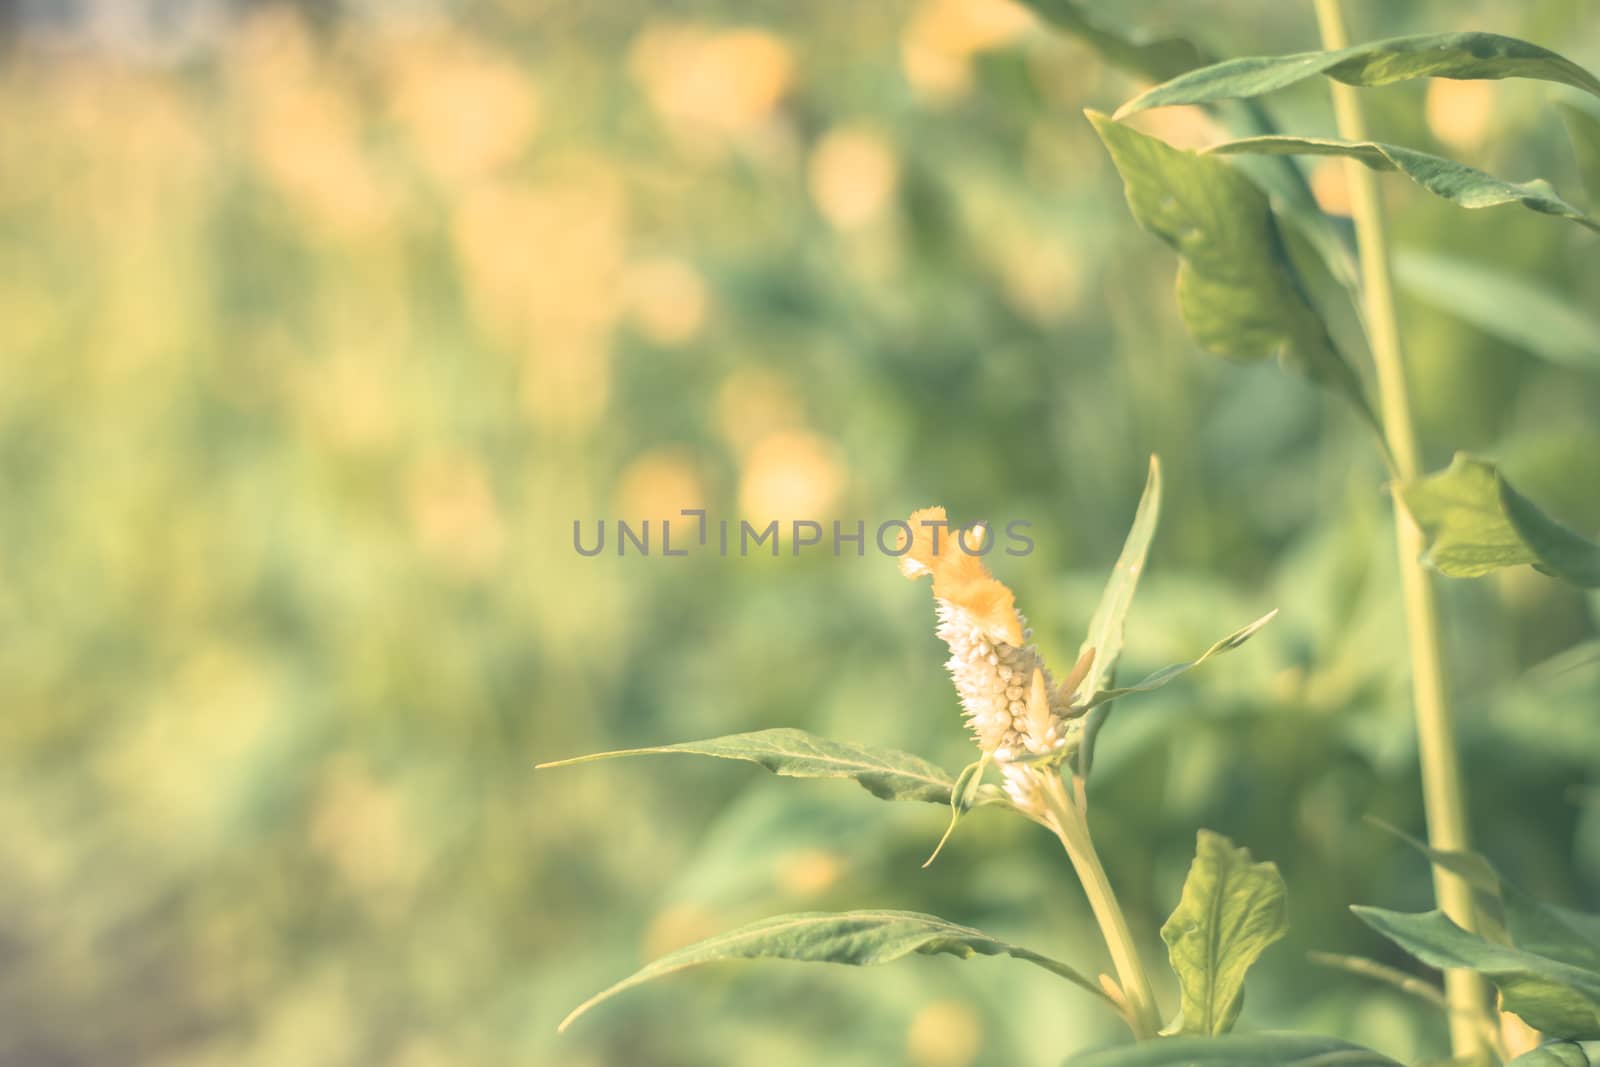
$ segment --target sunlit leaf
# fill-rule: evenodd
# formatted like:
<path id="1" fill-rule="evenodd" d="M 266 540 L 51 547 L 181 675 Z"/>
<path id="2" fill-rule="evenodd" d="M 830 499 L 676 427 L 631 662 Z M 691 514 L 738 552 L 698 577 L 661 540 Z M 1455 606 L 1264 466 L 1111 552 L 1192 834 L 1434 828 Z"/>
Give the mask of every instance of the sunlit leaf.
<path id="1" fill-rule="evenodd" d="M 1153 690 L 1168 684 L 1179 676 L 1203 664 L 1213 657 L 1240 647 L 1270 622 L 1279 613 L 1277 608 L 1255 621 L 1219 640 L 1193 660 L 1167 666 L 1149 674 L 1143 679 L 1129 686 L 1104 690 L 1096 694 L 1087 704 L 1092 709 L 1097 708 L 1121 696 Z"/>
<path id="2" fill-rule="evenodd" d="M 1553 363 L 1588 370 L 1600 370 L 1600 318 L 1537 282 L 1485 264 L 1414 249 L 1402 249 L 1394 257 L 1396 280 L 1413 296 L 1468 323 L 1490 335 Z"/>
<path id="3" fill-rule="evenodd" d="M 1274 357 L 1351 400 L 1375 427 L 1361 381 L 1334 345 L 1323 320 L 1307 300 L 1303 286 L 1284 254 L 1282 238 L 1265 194 L 1241 173 L 1219 159 L 1180 150 L 1094 112 L 1087 112 L 1124 181 L 1128 202 L 1137 222 L 1174 248 L 1181 258 L 1176 290 L 1181 313 L 1191 336 L 1208 351 L 1233 360 L 1248 362 Z"/>
<path id="4" fill-rule="evenodd" d="M 1217 1036 L 1230 1030 L 1241 1008 L 1245 974 L 1264 949 L 1287 933 L 1286 889 L 1276 866 L 1270 862 L 1252 863 L 1250 853 L 1220 835 L 1201 829 L 1195 855 L 1177 907 L 1160 931 L 1182 991 L 1182 1033 Z"/>
<path id="5" fill-rule="evenodd" d="M 1104 1000 L 1105 994 L 1099 987 L 1065 964 L 974 930 L 926 914 L 887 910 L 834 913 L 797 913 L 764 919 L 669 953 L 581 1004 L 560 1023 L 562 1030 L 596 1005 L 634 986 L 701 964 L 738 959 L 771 959 L 865 966 L 892 962 L 914 953 L 953 955 L 959 957 L 1006 955 L 1038 965 Z"/>
<path id="6" fill-rule="evenodd" d="M 1074 1056 L 1062 1067 L 1399 1067 L 1397 1062 L 1374 1051 L 1333 1038 L 1295 1033 L 1230 1034 L 1217 1037 L 1174 1037 Z"/>
<path id="7" fill-rule="evenodd" d="M 1158 457 L 1152 455 L 1146 482 L 1125 542 L 1091 619 L 1087 636 L 1080 649 L 1080 656 L 1093 651 L 1094 659 L 1075 699 L 1097 693 L 1111 686 L 1123 646 L 1125 623 L 1158 522 L 1162 495 L 1162 474 Z M 1078 774 L 1087 776 L 1092 766 L 1095 739 L 1111 710 L 1111 702 L 1107 701 L 1088 713 L 1078 754 Z"/>
<path id="8" fill-rule="evenodd" d="M 607 759 L 652 754 L 683 753 L 754 762 L 779 775 L 804 778 L 844 778 L 853 779 L 874 795 L 887 800 L 908 800 L 950 804 L 953 779 L 943 769 L 909 753 L 830 740 L 796 729 L 778 728 L 669 745 L 604 752 L 539 765 L 539 770 Z"/>
<path id="9" fill-rule="evenodd" d="M 1135 97 L 1116 112 L 1118 119 L 1149 108 L 1251 97 L 1281 89 L 1319 74 L 1356 86 L 1378 86 L 1424 77 L 1463 79 L 1529 78 L 1566 84 L 1600 97 L 1600 79 L 1561 55 L 1523 40 L 1489 33 L 1471 32 L 1404 36 L 1362 44 L 1339 50 L 1234 59 L 1182 74 Z"/>
<path id="10" fill-rule="evenodd" d="M 1428 544 L 1425 561 L 1444 574 L 1456 577 L 1476 577 L 1503 567 L 1530 564 L 1544 572 L 1583 587 L 1600 587 L 1600 546 L 1545 515 L 1538 507 L 1514 489 L 1490 462 L 1459 452 L 1448 469 L 1401 486 L 1403 500 L 1425 533 Z"/>
<path id="11" fill-rule="evenodd" d="M 1338 156 L 1355 159 L 1374 170 L 1399 171 L 1429 191 L 1464 208 L 1475 209 L 1515 203 L 1541 213 L 1566 218 L 1600 233 L 1600 223 L 1559 197 L 1546 181 L 1536 180 L 1524 183 L 1508 182 L 1458 162 L 1400 146 L 1371 142 L 1351 142 L 1320 138 L 1266 136 L 1227 142 L 1206 149 L 1209 154 L 1249 153 Z"/>
<path id="12" fill-rule="evenodd" d="M 1462 929 L 1440 911 L 1408 914 L 1358 906 L 1352 909 L 1364 922 L 1426 964 L 1441 969 L 1469 969 L 1483 974 L 1500 992 L 1505 1010 L 1515 1013 L 1535 1028 L 1556 1037 L 1584 1039 L 1600 1038 L 1600 971 L 1585 969 L 1523 949 L 1497 944 Z"/>

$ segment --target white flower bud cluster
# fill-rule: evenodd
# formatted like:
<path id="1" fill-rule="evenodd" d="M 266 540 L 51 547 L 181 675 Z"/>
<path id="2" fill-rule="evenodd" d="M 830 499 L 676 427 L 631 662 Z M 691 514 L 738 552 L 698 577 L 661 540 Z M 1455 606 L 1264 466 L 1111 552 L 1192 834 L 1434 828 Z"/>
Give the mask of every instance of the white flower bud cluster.
<path id="1" fill-rule="evenodd" d="M 1074 726 L 1066 696 L 1056 692 L 1054 682 L 1031 643 L 1018 647 L 991 635 L 962 607 L 941 599 L 937 601 L 938 635 L 948 645 L 951 655 L 946 664 L 954 682 L 968 722 L 982 751 L 1003 766 L 1024 756 L 1042 756 L 1065 749 Z M 1042 702 L 1031 699 L 1035 669 L 1043 673 L 1045 698 Z M 1024 639 L 1031 637 L 1031 630 L 1024 629 Z"/>

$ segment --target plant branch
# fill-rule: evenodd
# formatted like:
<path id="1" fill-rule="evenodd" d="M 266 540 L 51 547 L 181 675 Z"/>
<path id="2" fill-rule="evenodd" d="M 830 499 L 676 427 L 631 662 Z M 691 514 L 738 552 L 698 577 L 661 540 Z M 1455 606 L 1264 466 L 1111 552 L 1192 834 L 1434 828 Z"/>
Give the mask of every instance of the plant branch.
<path id="1" fill-rule="evenodd" d="M 1425 547 L 1422 534 L 1397 492 L 1393 493 L 1402 592 L 1406 618 L 1425 810 L 1430 844 L 1442 850 L 1467 850 L 1470 846 L 1463 785 L 1442 661 L 1440 625 L 1435 591 L 1420 561 Z M 1364 321 L 1377 372 L 1381 420 L 1398 482 L 1409 481 L 1421 473 L 1420 453 L 1411 409 L 1396 310 L 1386 229 L 1376 176 L 1357 161 L 1345 161 L 1360 259 Z M 1454 969 L 1445 974 L 1453 1050 L 1457 1056 L 1483 1057 L 1482 1029 L 1487 1020 L 1487 987 L 1476 972 Z M 1467 930 L 1476 927 L 1468 885 L 1457 876 L 1435 865 L 1435 894 L 1443 911 Z M 1358 88 L 1334 82 L 1332 94 L 1339 135 L 1350 142 L 1368 139 Z M 1331 50 L 1348 47 L 1349 41 L 1339 0 L 1314 0 L 1324 48 Z"/>
<path id="2" fill-rule="evenodd" d="M 1048 808 L 1045 824 L 1058 836 L 1082 884 L 1116 970 L 1127 1021 L 1137 1041 L 1157 1037 L 1161 1024 L 1158 1006 L 1125 918 L 1090 838 L 1085 813 L 1069 795 L 1059 774 L 1043 772 L 1041 776 Z"/>

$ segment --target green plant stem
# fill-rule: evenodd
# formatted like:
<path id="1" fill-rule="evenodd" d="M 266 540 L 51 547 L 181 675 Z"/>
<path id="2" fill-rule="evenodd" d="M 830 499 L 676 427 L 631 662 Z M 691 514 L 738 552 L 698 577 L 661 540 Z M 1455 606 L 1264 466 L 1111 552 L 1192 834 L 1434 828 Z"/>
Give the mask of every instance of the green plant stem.
<path id="1" fill-rule="evenodd" d="M 1091 840 L 1084 812 L 1067 792 L 1059 775 L 1044 771 L 1045 794 L 1048 805 L 1048 826 L 1057 834 L 1080 880 L 1111 957 L 1126 1006 L 1126 1018 L 1135 1039 L 1141 1041 L 1157 1036 L 1161 1023 L 1158 1006 L 1125 918 Z"/>
<path id="2" fill-rule="evenodd" d="M 1442 850 L 1467 850 L 1470 846 L 1463 785 L 1442 661 L 1438 608 L 1434 588 L 1420 561 L 1425 547 L 1421 532 L 1396 491 L 1393 494 L 1402 592 L 1406 618 L 1425 810 L 1430 844 Z M 1397 484 L 1419 476 L 1421 464 L 1409 397 L 1396 311 L 1387 238 L 1376 175 L 1351 159 L 1345 163 L 1360 260 L 1364 318 L 1377 373 L 1381 418 Z M 1481 1035 L 1487 1019 L 1487 987 L 1476 972 L 1455 969 L 1445 974 L 1454 1055 L 1481 1058 L 1486 1050 Z M 1435 893 L 1442 910 L 1469 931 L 1475 924 L 1469 888 L 1464 880 L 1434 865 Z M 1358 88 L 1334 82 L 1332 93 L 1339 135 L 1350 142 L 1368 139 Z M 1331 50 L 1349 46 L 1340 0 L 1314 0 L 1324 48 Z"/>

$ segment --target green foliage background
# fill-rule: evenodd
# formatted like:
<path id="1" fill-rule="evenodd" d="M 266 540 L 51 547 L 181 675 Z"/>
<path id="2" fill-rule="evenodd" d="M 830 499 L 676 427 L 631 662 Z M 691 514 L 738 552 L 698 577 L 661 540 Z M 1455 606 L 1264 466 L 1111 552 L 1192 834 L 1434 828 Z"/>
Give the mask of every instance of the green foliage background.
<path id="1" fill-rule="evenodd" d="M 946 818 L 937 808 L 881 805 L 846 783 L 777 781 L 750 768 L 672 756 L 532 774 L 539 760 L 777 726 L 902 747 L 956 769 L 970 760 L 926 597 L 882 558 L 579 558 L 571 522 L 661 517 L 700 503 L 716 518 L 890 519 L 941 502 L 958 522 L 1031 520 L 1038 550 L 994 563 L 1056 663 L 1067 665 L 1130 518 L 1151 451 L 1164 456 L 1167 505 L 1127 636 L 1126 676 L 1178 660 L 1275 605 L 1282 616 L 1244 651 L 1118 713 L 1099 742 L 1094 820 L 1100 847 L 1152 965 L 1201 825 L 1279 864 L 1290 890 L 1291 934 L 1253 971 L 1241 1025 L 1333 1032 L 1403 1058 L 1441 1050 L 1443 1027 L 1394 993 L 1303 964 L 1307 949 L 1357 952 L 1412 967 L 1345 911 L 1352 902 L 1421 910 L 1431 897 L 1424 863 L 1361 817 L 1421 826 L 1384 475 L 1359 420 L 1295 377 L 1202 356 L 1176 321 L 1170 252 L 1137 229 L 1082 108 L 1112 109 L 1139 87 L 1078 45 L 988 2 L 523 4 L 468 0 L 442 16 L 259 6 L 132 46 L 74 27 L 14 31 L 0 70 L 0 1064 L 204 1065 L 1044 1065 L 1116 1035 L 1114 1020 L 1076 991 L 1017 963 L 918 959 L 880 970 L 764 966 L 693 973 L 619 998 L 559 1038 L 553 1026 L 572 1005 L 665 949 L 771 912 L 857 906 L 928 910 L 1097 971 L 1094 927 L 1055 842 L 1017 821 L 975 812 L 931 870 L 918 870 Z M 1600 601 L 1524 569 L 1444 589 L 1478 846 L 1524 888 L 1563 904 L 1600 907 Z M 1581 531 L 1600 527 L 1600 352 L 1549 363 L 1415 300 L 1402 307 L 1430 469 L 1461 448 L 1496 457 L 1519 488 Z M 1582 186 L 1549 86 L 1509 82 L 1369 91 L 1375 132 L 1515 179 L 1546 175 L 1577 203 Z M 1399 244 L 1517 273 L 1584 309 L 1600 307 L 1600 257 L 1593 234 L 1512 208 L 1464 214 L 1397 178 L 1386 183 Z M 1600 12 L 1578 0 L 1355 5 L 1362 35 L 1473 28 L 1522 35 L 1600 68 Z M 1150 0 L 1102 7 L 1109 16 L 1240 55 L 1314 47 L 1302 5 Z M 1273 101 L 1301 130 L 1331 132 L 1323 85 Z M 1178 142 L 1207 133 L 1198 115 L 1173 111 L 1145 128 Z M 1337 162 L 1313 183 L 1336 201 Z"/>

